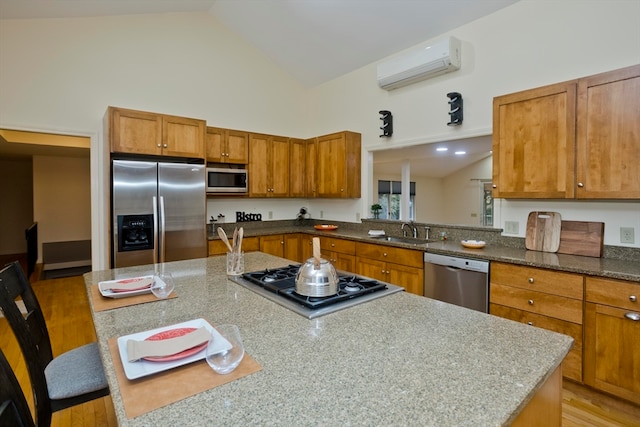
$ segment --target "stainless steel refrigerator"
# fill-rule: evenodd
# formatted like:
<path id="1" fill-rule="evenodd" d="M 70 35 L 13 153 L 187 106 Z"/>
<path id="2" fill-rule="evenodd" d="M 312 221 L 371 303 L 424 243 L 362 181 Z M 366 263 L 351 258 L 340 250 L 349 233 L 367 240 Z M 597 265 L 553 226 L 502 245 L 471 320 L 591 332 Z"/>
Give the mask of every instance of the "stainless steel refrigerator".
<path id="1" fill-rule="evenodd" d="M 157 263 L 204 257 L 207 255 L 205 170 L 204 164 L 177 163 L 131 160 L 112 160 L 112 268 Z"/>

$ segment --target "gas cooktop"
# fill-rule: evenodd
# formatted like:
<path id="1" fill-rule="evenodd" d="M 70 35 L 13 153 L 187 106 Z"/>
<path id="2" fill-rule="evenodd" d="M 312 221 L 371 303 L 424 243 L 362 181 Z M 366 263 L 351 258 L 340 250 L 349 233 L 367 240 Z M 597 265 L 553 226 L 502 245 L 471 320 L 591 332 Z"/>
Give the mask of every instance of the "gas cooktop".
<path id="1" fill-rule="evenodd" d="M 396 292 L 405 290 L 397 286 L 367 278 L 338 272 L 338 292 L 334 295 L 323 297 L 310 297 L 301 295 L 295 292 L 295 278 L 300 266 L 295 265 L 246 273 L 239 277 L 230 279 L 253 291 L 310 319 L 327 314 Z"/>

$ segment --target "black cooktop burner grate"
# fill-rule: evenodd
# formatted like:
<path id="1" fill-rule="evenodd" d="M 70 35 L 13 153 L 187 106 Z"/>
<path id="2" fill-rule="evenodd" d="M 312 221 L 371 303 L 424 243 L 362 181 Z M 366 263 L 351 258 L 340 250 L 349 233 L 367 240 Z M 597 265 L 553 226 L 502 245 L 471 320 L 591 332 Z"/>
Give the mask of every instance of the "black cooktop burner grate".
<path id="1" fill-rule="evenodd" d="M 295 292 L 295 278 L 300 265 L 291 265 L 281 268 L 258 271 L 243 274 L 243 278 L 251 282 L 283 297 L 294 301 L 310 309 L 315 309 L 328 306 L 343 301 L 359 297 L 367 294 L 386 289 L 386 284 L 373 280 L 351 275 L 339 274 L 338 293 L 334 295 L 325 297 L 312 297 L 301 295 Z"/>

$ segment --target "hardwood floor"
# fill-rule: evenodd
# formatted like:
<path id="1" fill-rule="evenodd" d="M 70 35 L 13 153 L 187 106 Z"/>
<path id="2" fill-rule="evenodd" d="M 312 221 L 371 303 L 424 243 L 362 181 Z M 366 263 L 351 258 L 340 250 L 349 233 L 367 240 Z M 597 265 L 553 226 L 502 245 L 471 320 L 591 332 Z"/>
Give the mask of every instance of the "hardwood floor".
<path id="1" fill-rule="evenodd" d="M 33 283 L 34 290 L 42 306 L 50 333 L 54 354 L 58 354 L 96 339 L 83 280 L 81 276 L 67 278 L 37 281 Z M 599 393 L 575 383 L 565 380 L 563 392 L 563 427 L 591 426 L 598 427 L 625 426 L 640 427 L 640 407 L 625 402 Z M 110 397 L 105 397 L 79 406 L 54 413 L 51 427 L 116 426 L 117 422 Z M 0 318 L 0 345 L 11 363 L 31 405 L 32 401 L 28 377 L 17 343 L 4 318 Z"/>

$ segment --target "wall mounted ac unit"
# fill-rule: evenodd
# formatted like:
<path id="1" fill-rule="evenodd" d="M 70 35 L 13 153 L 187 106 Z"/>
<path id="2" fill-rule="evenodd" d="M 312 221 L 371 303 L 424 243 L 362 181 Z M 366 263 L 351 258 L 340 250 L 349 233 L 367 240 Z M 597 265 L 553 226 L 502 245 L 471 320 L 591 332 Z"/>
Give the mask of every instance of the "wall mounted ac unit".
<path id="1" fill-rule="evenodd" d="M 452 36 L 448 38 L 435 42 L 428 46 L 379 64 L 377 68 L 377 78 L 379 86 L 384 89 L 390 90 L 460 69 L 461 60 L 460 51 L 460 41 Z"/>

